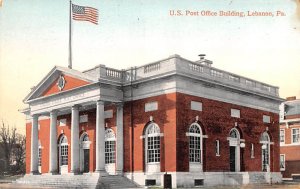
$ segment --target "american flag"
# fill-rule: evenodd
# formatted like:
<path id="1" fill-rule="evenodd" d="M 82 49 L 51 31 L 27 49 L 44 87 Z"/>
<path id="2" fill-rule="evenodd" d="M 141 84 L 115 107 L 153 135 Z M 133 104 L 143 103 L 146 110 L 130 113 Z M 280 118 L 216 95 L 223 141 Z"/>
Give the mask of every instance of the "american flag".
<path id="1" fill-rule="evenodd" d="M 73 4 L 72 5 L 72 16 L 73 20 L 83 21 L 87 21 L 91 22 L 95 24 L 98 24 L 98 10 L 94 8 L 85 6 L 81 6 Z"/>

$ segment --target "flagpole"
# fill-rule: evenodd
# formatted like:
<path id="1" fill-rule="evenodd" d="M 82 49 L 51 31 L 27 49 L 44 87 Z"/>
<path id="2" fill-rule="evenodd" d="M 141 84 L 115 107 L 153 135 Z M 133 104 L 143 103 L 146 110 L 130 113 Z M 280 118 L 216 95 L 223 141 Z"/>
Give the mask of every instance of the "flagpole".
<path id="1" fill-rule="evenodd" d="M 71 19 L 72 13 L 71 14 L 72 8 L 72 4 L 71 0 L 70 1 L 69 16 L 69 61 L 68 68 L 72 69 L 72 35 L 71 37 L 72 33 L 72 17 Z"/>

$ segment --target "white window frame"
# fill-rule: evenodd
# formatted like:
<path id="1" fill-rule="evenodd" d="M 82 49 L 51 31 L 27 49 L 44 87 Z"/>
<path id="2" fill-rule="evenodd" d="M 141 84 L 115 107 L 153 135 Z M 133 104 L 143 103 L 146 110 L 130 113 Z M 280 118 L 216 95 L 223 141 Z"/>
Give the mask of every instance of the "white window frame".
<path id="1" fill-rule="evenodd" d="M 285 154 L 280 154 L 280 171 L 285 171 L 286 166 L 285 165 Z M 281 157 L 283 157 L 283 167 L 281 167 L 282 164 Z"/>
<path id="2" fill-rule="evenodd" d="M 156 172 L 160 172 L 161 151 L 161 138 L 159 138 L 163 136 L 163 133 L 160 132 L 160 128 L 156 123 L 152 122 L 153 123 L 148 124 L 145 130 L 143 138 L 145 139 L 144 142 L 145 156 L 146 172 L 152 172 L 152 173 Z M 152 149 L 149 149 L 149 147 L 148 143 L 151 141 L 149 141 L 150 137 L 153 142 L 155 141 L 159 141 L 151 144 L 155 146 Z M 150 154 L 152 154 L 154 155 L 154 159 L 153 161 L 151 160 L 150 162 L 149 158 Z M 153 151 L 150 153 L 150 150 Z"/>
<path id="3" fill-rule="evenodd" d="M 285 142 L 285 129 L 280 129 L 280 134 L 279 138 L 280 140 L 280 144 L 284 144 Z M 282 130 L 283 132 L 283 141 L 281 141 L 282 135 Z"/>
<path id="4" fill-rule="evenodd" d="M 68 150 L 69 150 L 68 147 L 68 140 L 66 136 L 64 134 L 60 140 L 59 151 L 60 166 L 68 166 L 69 163 L 68 158 L 68 153 L 69 155 Z M 63 141 L 64 138 L 66 138 L 66 142 Z"/>
<path id="5" fill-rule="evenodd" d="M 254 145 L 255 144 L 251 143 L 251 158 L 255 158 L 255 154 Z"/>
<path id="6" fill-rule="evenodd" d="M 203 132 L 201 126 L 197 123 L 192 123 L 189 127 L 189 129 L 187 133 L 185 135 L 189 137 L 188 141 L 189 139 L 189 171 L 192 172 L 196 172 L 203 171 L 203 139 L 204 137 Z M 194 141 L 192 146 L 195 147 L 191 149 L 191 143 L 192 139 Z M 191 150 L 195 150 L 193 152 L 194 156 L 191 157 Z M 197 146 L 197 142 L 199 142 L 198 144 Z"/>
<path id="7" fill-rule="evenodd" d="M 161 148 L 160 133 L 160 128 L 155 124 L 153 123 L 149 125 L 146 130 L 146 138 L 147 144 L 146 142 L 147 156 L 146 155 L 147 162 L 148 164 L 155 163 L 160 163 Z M 149 142 L 153 141 L 150 145 L 153 145 L 153 149 L 149 148 L 149 143 Z M 152 159 L 152 157 L 148 157 L 152 154 L 154 155 Z M 157 138 L 158 140 L 159 138 L 158 143 L 155 144 L 155 140 L 157 143 Z M 151 129 L 153 129 L 155 133 L 153 133 L 153 130 L 151 131 Z M 150 141 L 149 140 L 150 138 L 152 140 Z M 156 128 L 153 128 L 154 126 Z M 157 157 L 154 156 L 157 155 Z M 148 133 L 151 132 L 152 132 L 152 133 Z M 156 144 L 156 149 L 155 147 Z M 150 152 L 151 150 L 151 154 Z M 152 139 L 153 137 L 153 140 Z"/>
<path id="8" fill-rule="evenodd" d="M 113 130 L 109 128 L 105 130 L 105 164 L 114 164 L 116 161 L 116 139 L 115 134 Z"/>
<path id="9" fill-rule="evenodd" d="M 216 152 L 216 156 L 220 156 L 220 140 L 216 140 L 215 143 Z"/>
<path id="10" fill-rule="evenodd" d="M 292 128 L 291 136 L 291 140 L 292 144 L 299 144 L 300 142 L 300 128 Z M 294 142 L 294 135 L 298 135 L 298 141 L 296 142 Z M 294 130 L 298 130 L 298 133 L 294 134 Z"/>
<path id="11" fill-rule="evenodd" d="M 189 130 L 189 162 L 192 163 L 198 163 L 202 164 L 202 146 L 203 140 L 202 131 L 200 125 L 196 123 L 194 123 L 190 125 Z M 199 133 L 193 132 L 191 132 L 191 130 L 193 127 L 199 130 Z M 198 147 L 197 143 L 199 140 L 200 144 Z M 192 146 L 196 146 L 193 148 L 191 148 L 191 144 Z M 192 149 L 193 153 L 191 155 L 191 151 Z M 191 143 L 191 141 L 193 141 L 192 144 Z M 199 153 L 196 152 L 199 151 Z"/>

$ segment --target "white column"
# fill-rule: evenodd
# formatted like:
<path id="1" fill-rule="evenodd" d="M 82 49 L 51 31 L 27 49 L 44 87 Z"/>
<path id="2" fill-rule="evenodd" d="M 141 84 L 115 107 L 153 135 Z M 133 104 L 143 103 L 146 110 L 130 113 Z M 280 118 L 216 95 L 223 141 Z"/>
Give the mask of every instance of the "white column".
<path id="1" fill-rule="evenodd" d="M 49 151 L 50 151 L 49 154 L 49 173 L 56 174 L 54 173 L 58 173 L 57 164 L 57 128 L 57 112 L 58 111 L 54 110 L 50 112 L 50 139 L 49 144 L 50 142 Z"/>
<path id="2" fill-rule="evenodd" d="M 31 168 L 30 170 L 31 174 L 37 174 L 39 173 L 38 168 L 38 117 L 40 116 L 36 115 L 33 115 L 32 118 L 31 136 Z"/>
<path id="3" fill-rule="evenodd" d="M 78 105 L 76 105 L 72 107 L 71 124 L 71 173 L 79 173 L 79 109 Z"/>
<path id="4" fill-rule="evenodd" d="M 123 139 L 123 103 L 119 103 L 118 105 L 117 103 L 117 168 L 116 170 L 117 174 L 122 175 L 123 173 Z"/>
<path id="5" fill-rule="evenodd" d="M 105 123 L 104 106 L 104 102 L 102 101 L 97 101 L 96 116 L 96 168 L 95 172 L 101 173 L 105 174 L 105 138 L 104 140 L 105 134 L 105 126 L 104 128 Z"/>

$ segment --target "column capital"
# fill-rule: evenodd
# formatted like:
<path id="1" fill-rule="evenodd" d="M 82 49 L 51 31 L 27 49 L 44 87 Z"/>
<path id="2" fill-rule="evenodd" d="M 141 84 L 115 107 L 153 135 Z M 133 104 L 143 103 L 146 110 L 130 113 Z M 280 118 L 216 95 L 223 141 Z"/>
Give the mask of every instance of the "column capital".
<path id="1" fill-rule="evenodd" d="M 58 113 L 60 111 L 58 110 L 54 109 L 50 111 L 50 115 L 54 115 Z"/>
<path id="2" fill-rule="evenodd" d="M 97 100 L 96 103 L 98 105 L 104 105 L 105 101 L 101 100 Z"/>
<path id="3" fill-rule="evenodd" d="M 42 115 L 39 114 L 32 114 L 31 117 L 33 119 L 39 119 L 37 118 Z"/>
<path id="4" fill-rule="evenodd" d="M 73 105 L 71 109 L 74 110 L 79 110 L 80 105 L 76 104 L 74 105 Z"/>
<path id="5" fill-rule="evenodd" d="M 124 102 L 119 102 L 115 103 L 118 108 L 122 108 L 124 106 Z"/>

